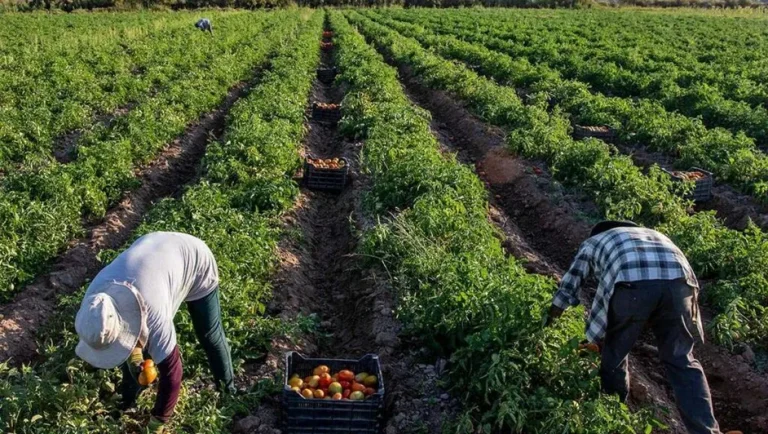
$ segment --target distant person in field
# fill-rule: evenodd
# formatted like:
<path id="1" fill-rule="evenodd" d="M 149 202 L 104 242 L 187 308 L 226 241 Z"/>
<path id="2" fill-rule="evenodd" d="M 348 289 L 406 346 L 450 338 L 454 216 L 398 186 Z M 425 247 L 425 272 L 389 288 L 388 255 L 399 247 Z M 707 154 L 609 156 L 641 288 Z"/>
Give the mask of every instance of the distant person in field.
<path id="1" fill-rule="evenodd" d="M 151 357 L 159 371 L 158 393 L 149 424 L 149 433 L 162 433 L 165 424 L 173 414 L 179 395 L 182 377 L 182 360 L 177 341 L 173 320 L 182 303 L 186 303 L 197 338 L 207 356 L 217 386 L 234 393 L 232 360 L 221 322 L 218 286 L 219 282 L 217 265 L 213 254 L 203 241 L 187 234 L 168 232 L 156 232 L 142 236 L 97 275 L 88 288 L 76 317 L 75 327 L 80 339 L 75 354 L 95 367 L 107 370 L 121 365 L 123 377 L 120 389 L 122 396 L 121 409 L 133 407 L 147 377 L 147 372 L 142 378 L 144 355 Z"/>
<path id="2" fill-rule="evenodd" d="M 593 274 L 599 283 L 589 316 L 586 331 L 588 341 L 596 345 L 602 356 L 600 371 L 602 387 L 606 393 L 616 394 L 626 402 L 629 392 L 628 354 L 647 324 L 655 334 L 660 358 L 666 368 L 667 377 L 673 388 L 680 413 L 689 432 L 697 434 L 719 434 L 720 430 L 714 416 L 709 386 L 701 366 L 692 353 L 695 341 L 703 341 L 702 324 L 697 303 L 698 282 L 685 256 L 669 238 L 656 231 L 640 227 L 631 222 L 604 221 L 594 227 L 589 238 L 582 244 L 575 260 L 563 278 L 553 300 L 545 322 L 549 324 L 566 309 L 579 304 L 578 292 L 585 279 Z"/>
<path id="3" fill-rule="evenodd" d="M 195 27 L 201 30 L 202 31 L 208 31 L 212 36 L 213 34 L 213 27 L 211 22 L 210 19 L 206 18 L 202 18 L 196 22 Z"/>

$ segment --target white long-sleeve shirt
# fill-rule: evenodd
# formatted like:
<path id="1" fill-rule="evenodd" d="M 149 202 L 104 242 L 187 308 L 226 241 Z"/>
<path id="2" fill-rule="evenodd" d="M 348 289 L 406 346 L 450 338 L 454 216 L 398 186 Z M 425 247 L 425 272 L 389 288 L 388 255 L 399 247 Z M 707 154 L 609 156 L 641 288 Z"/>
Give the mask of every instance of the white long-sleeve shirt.
<path id="1" fill-rule="evenodd" d="M 115 281 L 131 283 L 143 299 L 146 312 L 148 337 L 146 349 L 156 363 L 162 362 L 173 350 L 176 345 L 176 333 L 173 320 L 182 303 L 201 299 L 216 290 L 219 281 L 217 265 L 213 254 L 203 241 L 190 235 L 171 232 L 154 232 L 141 237 L 111 263 L 99 272 L 87 289 L 86 296 L 98 292 L 105 286 Z"/>

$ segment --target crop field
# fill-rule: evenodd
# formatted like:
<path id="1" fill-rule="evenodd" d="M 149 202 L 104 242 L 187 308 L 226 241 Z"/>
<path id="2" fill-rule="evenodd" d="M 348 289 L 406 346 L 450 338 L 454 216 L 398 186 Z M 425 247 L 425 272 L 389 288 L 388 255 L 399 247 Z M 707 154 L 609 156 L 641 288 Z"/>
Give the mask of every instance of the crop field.
<path id="1" fill-rule="evenodd" d="M 0 34 L 0 431 L 11 433 L 142 433 L 156 392 L 145 391 L 136 410 L 117 410 L 119 370 L 95 370 L 75 356 L 74 316 L 90 278 L 136 238 L 153 231 L 179 231 L 202 238 L 214 252 L 220 270 L 223 323 L 235 360 L 237 395 L 219 395 L 184 308 L 175 319 L 185 366 L 181 398 L 169 428 L 176 433 L 280 433 L 284 353 L 292 350 L 324 358 L 358 358 L 371 352 L 381 356 L 386 393 L 382 422 L 385 433 L 685 433 L 651 335 L 643 335 L 630 356 L 632 393 L 628 405 L 600 392 L 599 357 L 577 349 L 584 336 L 585 308 L 570 309 L 554 326 L 543 328 L 541 319 L 562 276 L 594 223 L 605 218 L 629 219 L 667 234 L 685 253 L 699 277 L 707 342 L 694 350 L 707 375 L 720 428 L 768 433 L 768 95 L 768 15 L 760 11 L 719 11 L 610 9 L 578 10 L 345 8 L 323 9 L 289 8 L 266 11 L 4 13 Z M 300 179 L 305 158 L 324 168 L 346 167 L 348 182 L 340 193 L 313 191 Z M 693 181 L 675 182 L 668 172 L 696 169 L 713 173 L 711 199 L 693 202 Z M 198 31 L 192 24 L 203 15 L 213 20 L 214 35 Z M 590 307 L 594 284 L 582 293 L 582 305 Z M 341 109 L 338 122 L 317 114 Z M 582 138 L 577 131 L 603 131 L 603 136 Z M 319 71 L 336 71 L 331 80 L 321 80 Z"/>

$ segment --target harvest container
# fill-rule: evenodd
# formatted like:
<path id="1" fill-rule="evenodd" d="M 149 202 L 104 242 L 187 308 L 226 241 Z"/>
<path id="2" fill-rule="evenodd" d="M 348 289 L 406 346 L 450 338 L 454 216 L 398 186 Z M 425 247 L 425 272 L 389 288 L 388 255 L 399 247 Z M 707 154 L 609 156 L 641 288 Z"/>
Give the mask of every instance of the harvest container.
<path id="1" fill-rule="evenodd" d="M 283 416 L 285 433 L 290 434 L 350 433 L 361 434 L 379 434 L 381 430 L 381 418 L 384 401 L 384 383 L 378 355 L 369 354 L 357 360 L 307 358 L 297 352 L 287 352 L 285 360 L 285 381 L 282 396 Z M 306 399 L 291 389 L 287 382 L 294 373 L 298 373 L 302 378 L 310 374 L 317 365 L 327 365 L 333 373 L 347 368 L 355 372 L 367 372 L 378 376 L 378 391 L 361 401 L 341 400 Z"/>
<path id="2" fill-rule="evenodd" d="M 330 51 L 333 47 L 333 43 L 331 42 L 321 42 L 321 49 L 326 51 Z"/>
<path id="3" fill-rule="evenodd" d="M 319 103 L 313 103 L 312 108 L 312 118 L 317 121 L 327 123 L 338 123 L 342 116 L 341 109 L 340 105 L 332 104 L 330 108 Z"/>
<path id="4" fill-rule="evenodd" d="M 343 167 L 337 169 L 323 168 L 318 167 L 310 162 L 313 157 L 309 156 L 304 162 L 303 175 L 303 183 L 307 188 L 316 190 L 337 191 L 343 190 L 347 182 L 349 167 L 348 161 L 344 158 L 338 159 L 344 162 Z"/>
<path id="5" fill-rule="evenodd" d="M 681 182 L 693 180 L 695 183 L 695 189 L 686 197 L 697 202 L 701 202 L 709 200 L 712 196 L 713 176 L 711 172 L 698 168 L 694 167 L 687 171 L 671 171 L 663 169 L 675 181 Z M 695 179 L 692 179 L 692 174 Z"/>
<path id="6" fill-rule="evenodd" d="M 322 82 L 328 84 L 334 81 L 337 74 L 337 67 L 326 67 L 322 68 L 317 68 L 317 78 Z"/>
<path id="7" fill-rule="evenodd" d="M 574 125 L 574 134 L 573 132 L 574 139 L 579 140 L 590 137 L 602 140 L 610 143 L 614 138 L 614 132 L 612 128 L 608 126 L 586 126 Z"/>
<path id="8" fill-rule="evenodd" d="M 324 38 L 332 38 L 334 34 L 333 31 L 329 31 L 325 30 L 327 31 L 323 31 L 322 36 Z"/>

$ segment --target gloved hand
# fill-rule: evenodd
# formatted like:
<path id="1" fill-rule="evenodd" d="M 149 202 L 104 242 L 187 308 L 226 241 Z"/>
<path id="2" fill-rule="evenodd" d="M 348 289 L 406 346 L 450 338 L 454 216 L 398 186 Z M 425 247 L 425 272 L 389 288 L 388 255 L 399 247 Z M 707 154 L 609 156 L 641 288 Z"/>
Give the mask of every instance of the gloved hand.
<path id="1" fill-rule="evenodd" d="M 595 353 L 599 354 L 601 351 L 599 344 L 589 342 L 586 340 L 579 342 L 578 349 L 580 353 L 582 352 L 586 353 L 588 352 Z"/>
<path id="2" fill-rule="evenodd" d="M 147 426 L 146 433 L 151 434 L 163 434 L 165 431 L 165 424 L 159 420 L 152 416 Z"/>
<path id="3" fill-rule="evenodd" d="M 132 351 L 127 362 L 128 369 L 135 383 L 138 384 L 138 377 L 141 372 L 141 368 L 143 360 L 143 353 L 141 348 L 137 347 L 132 350 Z"/>
<path id="4" fill-rule="evenodd" d="M 542 320 L 542 326 L 547 327 L 551 325 L 554 320 L 558 318 L 563 314 L 564 310 L 554 305 L 551 305 L 548 311 L 544 316 Z"/>

